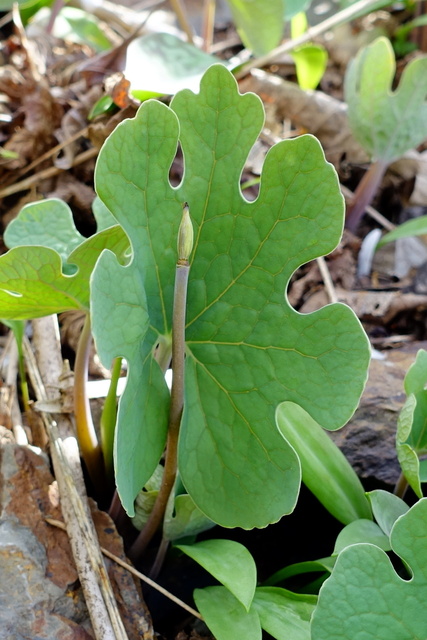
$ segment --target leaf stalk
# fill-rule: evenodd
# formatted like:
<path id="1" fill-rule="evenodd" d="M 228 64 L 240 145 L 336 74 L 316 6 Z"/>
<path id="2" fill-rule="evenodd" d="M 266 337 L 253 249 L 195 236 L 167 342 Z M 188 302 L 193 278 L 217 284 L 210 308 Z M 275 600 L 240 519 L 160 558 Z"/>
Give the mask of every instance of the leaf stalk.
<path id="1" fill-rule="evenodd" d="M 102 492 L 105 487 L 102 451 L 98 441 L 92 419 L 87 389 L 88 365 L 92 338 L 90 317 L 87 313 L 79 340 L 76 355 L 74 374 L 75 379 L 74 388 L 74 410 L 75 416 L 77 437 L 82 457 L 85 463 L 90 477 L 96 490 Z"/>
<path id="2" fill-rule="evenodd" d="M 189 259 L 193 245 L 193 230 L 189 214 L 188 204 L 183 205 L 183 215 L 178 235 L 178 260 L 176 265 L 172 327 L 172 368 L 173 374 L 172 381 L 167 440 L 164 469 L 161 485 L 152 511 L 147 522 L 130 550 L 130 557 L 135 560 L 142 554 L 159 527 L 165 515 L 167 504 L 175 483 L 177 472 L 178 442 L 179 432 L 184 403 L 185 344 L 186 307 L 188 282 L 190 268 Z"/>

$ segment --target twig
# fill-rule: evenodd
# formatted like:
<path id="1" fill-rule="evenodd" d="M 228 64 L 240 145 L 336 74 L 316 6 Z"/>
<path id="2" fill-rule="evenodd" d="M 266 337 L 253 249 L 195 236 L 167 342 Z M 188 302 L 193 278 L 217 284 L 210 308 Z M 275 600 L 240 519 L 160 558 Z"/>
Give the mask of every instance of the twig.
<path id="1" fill-rule="evenodd" d="M 0 190 L 0 198 L 2 198 L 29 189 L 34 185 L 45 179 L 58 175 L 67 169 L 65 169 L 58 167 L 50 167 L 21 181 L 4 188 Z M 91 148 L 76 156 L 73 161 L 71 168 L 79 165 L 96 156 L 100 151 L 96 148 Z"/>
<path id="2" fill-rule="evenodd" d="M 203 26 L 202 31 L 203 45 L 202 47 L 204 51 L 209 52 L 211 51 L 212 44 L 213 40 L 214 24 L 215 18 L 216 0 L 204 0 L 203 13 Z"/>
<path id="3" fill-rule="evenodd" d="M 323 256 L 316 259 L 318 267 L 320 271 L 325 287 L 328 296 L 331 303 L 337 302 L 338 300 L 333 282 L 328 268 L 325 260 Z"/>
<path id="4" fill-rule="evenodd" d="M 62 142 L 53 147 L 37 158 L 32 162 L 28 165 L 16 172 L 16 176 L 20 177 L 33 169 L 41 163 L 48 159 L 53 155 L 65 148 L 65 147 L 79 139 L 81 137 L 87 137 L 88 133 L 88 127 L 85 127 L 68 138 Z"/>
<path id="5" fill-rule="evenodd" d="M 193 44 L 193 31 L 190 24 L 188 20 L 187 13 L 184 4 L 181 0 L 170 0 L 170 3 L 180 25 L 182 29 L 185 33 L 187 37 L 189 43 Z"/>
<path id="6" fill-rule="evenodd" d="M 61 506 L 73 554 L 95 635 L 97 640 L 128 640 L 117 606 L 99 546 L 99 544 L 85 497 L 85 491 L 77 444 L 72 432 L 69 420 L 64 414 L 41 413 L 49 438 L 52 461 L 61 499 Z M 24 341 L 28 372 L 38 400 L 45 401 L 55 398 L 55 389 L 61 373 L 62 365 L 58 324 L 55 315 L 33 321 L 34 341 L 38 363 L 27 340 Z"/>
<path id="7" fill-rule="evenodd" d="M 103 554 L 121 566 L 166 597 L 190 613 L 195 617 L 201 620 L 203 620 L 202 616 L 197 611 L 148 577 L 140 572 L 131 565 L 101 546 L 100 548 Z M 64 523 L 58 520 L 49 517 L 45 517 L 46 522 L 65 531 L 66 529 Z"/>

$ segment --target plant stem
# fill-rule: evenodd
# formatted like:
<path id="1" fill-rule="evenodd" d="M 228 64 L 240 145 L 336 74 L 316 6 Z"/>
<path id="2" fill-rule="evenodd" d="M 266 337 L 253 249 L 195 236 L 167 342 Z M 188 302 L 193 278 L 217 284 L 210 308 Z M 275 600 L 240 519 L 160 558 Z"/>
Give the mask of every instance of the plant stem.
<path id="1" fill-rule="evenodd" d="M 75 381 L 74 386 L 74 409 L 77 435 L 80 451 L 95 489 L 102 494 L 105 487 L 102 453 L 93 424 L 87 390 L 88 364 L 92 337 L 91 332 L 90 316 L 87 313 L 77 348 L 74 372 Z"/>
<path id="2" fill-rule="evenodd" d="M 184 373 L 185 351 L 185 319 L 188 279 L 190 267 L 187 260 L 178 260 L 176 267 L 172 335 L 172 366 L 173 372 L 166 453 L 163 476 L 159 492 L 148 521 L 130 550 L 130 556 L 133 560 L 141 555 L 153 537 L 162 521 L 170 494 L 174 485 L 177 471 L 177 455 L 179 430 L 184 402 Z"/>
<path id="3" fill-rule="evenodd" d="M 355 232 L 358 226 L 367 206 L 371 204 L 373 198 L 379 187 L 388 165 L 383 161 L 377 159 L 369 168 L 366 172 L 355 190 L 353 200 L 346 213 L 346 226 L 350 231 Z"/>
<path id="4" fill-rule="evenodd" d="M 401 473 L 395 485 L 393 493 L 397 496 L 403 499 L 405 494 L 408 487 L 408 483 L 403 473 Z"/>
<path id="5" fill-rule="evenodd" d="M 163 538 L 157 552 L 155 560 L 150 571 L 149 576 L 152 580 L 156 580 L 160 572 L 163 565 L 170 542 L 167 539 Z"/>
<path id="6" fill-rule="evenodd" d="M 114 435 L 117 416 L 117 386 L 121 371 L 122 362 L 122 358 L 116 357 L 113 362 L 110 385 L 105 401 L 100 421 L 101 439 L 105 470 L 108 482 L 112 482 L 114 477 L 113 460 Z"/>

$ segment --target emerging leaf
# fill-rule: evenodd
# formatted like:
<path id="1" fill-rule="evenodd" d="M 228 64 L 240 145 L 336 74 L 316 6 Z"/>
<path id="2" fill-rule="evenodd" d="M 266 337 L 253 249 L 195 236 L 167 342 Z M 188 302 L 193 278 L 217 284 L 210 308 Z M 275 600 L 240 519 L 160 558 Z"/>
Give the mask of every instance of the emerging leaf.
<path id="1" fill-rule="evenodd" d="M 115 457 L 117 486 L 126 510 L 133 515 L 133 500 L 155 469 L 165 444 L 169 393 L 156 360 L 169 349 L 177 239 L 183 203 L 188 202 L 194 233 L 187 307 L 185 397 L 179 444 L 179 474 L 187 491 L 203 514 L 224 526 L 263 527 L 293 510 L 300 485 L 299 459 L 273 423 L 276 405 L 285 400 L 299 404 L 323 426 L 335 430 L 353 414 L 365 382 L 369 353 L 366 337 L 351 309 L 337 303 L 310 315 L 300 315 L 289 306 L 285 293 L 291 274 L 302 264 L 335 248 L 343 226 L 343 204 L 336 175 L 313 136 L 278 143 L 266 157 L 258 200 L 249 204 L 242 196 L 239 184 L 244 162 L 263 125 L 263 108 L 254 94 L 239 95 L 234 77 L 219 64 L 205 72 L 199 96 L 187 90 L 178 93 L 169 108 L 153 100 L 142 105 L 135 119 L 124 122 L 111 135 L 100 154 L 96 171 L 97 191 L 132 240 L 133 258 L 128 267 L 120 267 L 111 253 L 101 256 L 93 276 L 92 297 L 93 328 L 101 358 L 107 366 L 116 355 L 128 358 L 129 374 L 119 411 Z M 178 135 L 185 159 L 185 175 L 178 189 L 171 188 L 167 174 L 177 147 Z"/>
<path id="2" fill-rule="evenodd" d="M 399 461 L 403 472 L 408 482 L 418 497 L 422 498 L 421 482 L 425 481 L 422 472 L 422 460 L 420 464 L 420 457 L 426 455 L 427 451 L 427 391 L 425 387 L 427 380 L 427 351 L 419 350 L 415 361 L 406 374 L 404 384 L 408 397 L 399 415 L 396 439 L 396 448 Z"/>
<path id="3" fill-rule="evenodd" d="M 399 158 L 408 150 L 419 145 L 427 136 L 427 57 L 419 57 L 408 64 L 403 72 L 398 89 L 392 93 L 391 88 L 396 66 L 392 46 L 388 39 L 381 37 L 368 46 L 362 49 L 348 67 L 345 78 L 345 98 L 348 104 L 349 121 L 354 136 L 375 160 L 388 164 Z"/>

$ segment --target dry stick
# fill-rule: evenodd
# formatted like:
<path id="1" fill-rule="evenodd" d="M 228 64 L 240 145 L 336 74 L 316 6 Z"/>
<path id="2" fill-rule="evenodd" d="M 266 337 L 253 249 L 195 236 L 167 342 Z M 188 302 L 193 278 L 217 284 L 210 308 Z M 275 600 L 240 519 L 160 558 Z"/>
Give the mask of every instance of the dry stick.
<path id="1" fill-rule="evenodd" d="M 346 22 L 352 19 L 360 13 L 366 12 L 384 4 L 374 0 L 360 0 L 320 23 L 310 28 L 303 34 L 297 38 L 288 41 L 279 46 L 263 56 L 256 58 L 245 64 L 236 76 L 239 79 L 245 76 L 252 69 L 262 67 L 271 63 L 279 56 L 290 51 L 303 44 L 310 41 L 334 27 Z"/>
<path id="2" fill-rule="evenodd" d="M 189 43 L 193 44 L 193 31 L 189 22 L 184 4 L 183 4 L 182 0 L 169 0 L 172 8 L 175 13 L 179 23 L 186 35 Z"/>
<path id="3" fill-rule="evenodd" d="M 30 163 L 30 164 L 24 167 L 20 170 L 15 173 L 19 177 L 30 171 L 43 162 L 69 145 L 77 140 L 81 137 L 87 137 L 88 133 L 88 127 L 85 127 L 68 138 L 62 142 L 53 147 Z"/>
<path id="4" fill-rule="evenodd" d="M 85 497 L 84 483 L 76 441 L 68 417 L 62 414 L 51 415 L 42 411 L 42 417 L 49 437 L 52 460 L 61 500 L 61 507 L 74 558 L 94 631 L 97 640 L 128 640 L 117 606 L 99 546 L 99 544 Z M 57 387 L 62 368 L 62 363 L 58 325 L 56 316 L 51 316 L 33 321 L 34 343 L 37 355 L 37 363 L 27 339 L 24 344 L 29 375 L 38 400 L 44 402 L 55 399 L 58 395 Z"/>
<path id="5" fill-rule="evenodd" d="M 203 23 L 202 32 L 203 44 L 202 49 L 207 52 L 210 52 L 212 46 L 213 40 L 214 25 L 215 19 L 216 0 L 204 0 L 203 15 Z"/>
<path id="6" fill-rule="evenodd" d="M 124 568 L 150 586 L 175 603 L 179 606 L 187 611 L 197 618 L 203 620 L 202 616 L 197 611 L 157 583 L 144 574 L 140 572 L 131 565 L 124 561 L 119 557 L 112 553 L 108 550 L 101 546 L 100 548 L 103 554 Z M 64 523 L 56 519 L 45 517 L 46 522 L 65 531 L 66 529 Z"/>
<path id="7" fill-rule="evenodd" d="M 65 169 L 57 167 L 50 167 L 17 183 L 11 185 L 0 190 L 0 199 L 27 189 L 43 180 L 57 175 L 69 169 Z M 100 151 L 96 148 L 92 148 L 83 152 L 74 158 L 71 168 L 76 166 L 96 156 Z"/>
<path id="8" fill-rule="evenodd" d="M 320 271 L 325 287 L 328 297 L 331 303 L 337 302 L 338 300 L 333 282 L 328 268 L 325 260 L 323 256 L 316 259 L 318 267 Z"/>
<path id="9" fill-rule="evenodd" d="M 139 557 L 143 552 L 161 524 L 164 516 L 169 498 L 175 482 L 177 471 L 177 456 L 179 431 L 184 401 L 185 334 L 185 325 L 187 290 L 190 267 L 188 259 L 191 253 L 193 241 L 193 232 L 189 215 L 188 205 L 185 204 L 178 237 L 178 260 L 176 266 L 172 329 L 172 367 L 173 371 L 166 451 L 164 468 L 161 485 L 152 511 L 147 522 L 130 550 L 131 559 Z"/>

